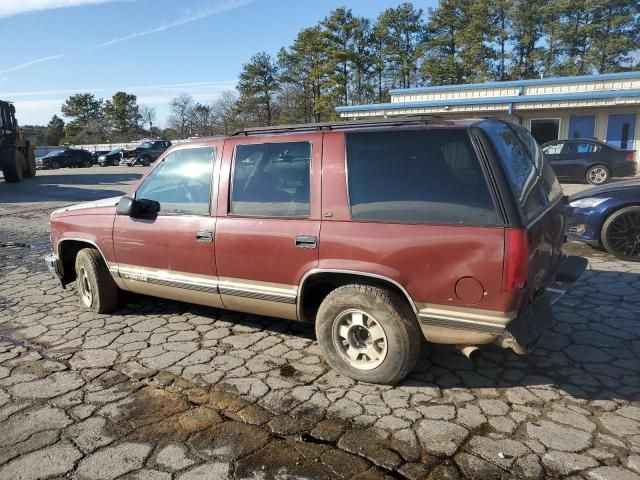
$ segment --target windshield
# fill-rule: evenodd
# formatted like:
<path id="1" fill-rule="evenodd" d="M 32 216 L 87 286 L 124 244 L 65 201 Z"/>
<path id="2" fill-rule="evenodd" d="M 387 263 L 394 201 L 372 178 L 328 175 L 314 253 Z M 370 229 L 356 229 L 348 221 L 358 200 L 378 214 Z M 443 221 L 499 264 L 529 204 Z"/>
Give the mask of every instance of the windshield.
<path id="1" fill-rule="evenodd" d="M 152 143 L 150 142 L 144 142 L 137 148 L 142 149 L 148 149 L 152 147 Z"/>
<path id="2" fill-rule="evenodd" d="M 114 154 L 118 153 L 123 149 L 118 148 L 116 149 L 114 149 L 109 152 L 109 154 Z"/>

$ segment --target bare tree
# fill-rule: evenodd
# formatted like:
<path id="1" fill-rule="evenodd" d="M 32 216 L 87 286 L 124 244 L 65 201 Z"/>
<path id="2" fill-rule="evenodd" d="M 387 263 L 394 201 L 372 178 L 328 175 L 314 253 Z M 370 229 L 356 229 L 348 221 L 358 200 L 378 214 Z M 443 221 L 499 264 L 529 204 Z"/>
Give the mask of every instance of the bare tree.
<path id="1" fill-rule="evenodd" d="M 245 122 L 238 106 L 239 97 L 235 90 L 229 90 L 222 93 L 212 105 L 212 113 L 216 121 L 216 133 L 228 135 L 243 127 Z"/>
<path id="2" fill-rule="evenodd" d="M 145 105 L 139 105 L 139 112 L 141 116 L 143 124 L 149 124 L 149 131 L 152 136 L 153 134 L 153 123 L 157 120 L 157 115 L 156 108 L 151 106 Z"/>
<path id="3" fill-rule="evenodd" d="M 216 119 L 211 105 L 197 103 L 193 110 L 193 116 L 194 134 L 201 136 L 209 136 L 214 135 Z"/>
<path id="4" fill-rule="evenodd" d="M 183 138 L 187 137 L 192 134 L 193 118 L 195 103 L 193 97 L 185 93 L 182 93 L 170 101 L 171 114 L 169 118 L 169 122 L 170 126 L 178 131 Z"/>

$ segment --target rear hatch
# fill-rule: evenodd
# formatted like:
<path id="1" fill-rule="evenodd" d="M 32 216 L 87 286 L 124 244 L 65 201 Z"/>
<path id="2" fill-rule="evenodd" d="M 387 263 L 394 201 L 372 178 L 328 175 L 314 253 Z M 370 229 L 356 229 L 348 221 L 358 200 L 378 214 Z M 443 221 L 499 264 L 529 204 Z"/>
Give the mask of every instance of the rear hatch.
<path id="1" fill-rule="evenodd" d="M 517 125 L 499 121 L 486 121 L 480 125 L 491 139 L 496 154 L 501 164 L 515 204 L 515 215 L 505 233 L 505 266 L 503 274 L 503 291 L 514 294 L 520 289 L 524 295 L 517 295 L 522 302 L 530 302 L 545 287 L 553 282 L 555 271 L 562 257 L 562 249 L 566 219 L 566 210 L 561 187 L 550 165 L 545 162 L 541 151 L 529 132 Z"/>

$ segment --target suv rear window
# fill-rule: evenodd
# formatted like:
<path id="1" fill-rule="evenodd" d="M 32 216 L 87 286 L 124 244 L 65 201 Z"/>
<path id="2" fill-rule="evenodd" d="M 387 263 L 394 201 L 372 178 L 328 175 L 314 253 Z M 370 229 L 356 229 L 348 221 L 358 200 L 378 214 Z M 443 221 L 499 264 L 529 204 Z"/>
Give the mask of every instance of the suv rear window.
<path id="1" fill-rule="evenodd" d="M 349 198 L 352 218 L 356 220 L 387 222 L 393 223 L 494 225 L 500 222 L 481 167 L 473 149 L 466 130 L 416 130 L 386 131 L 347 133 L 346 138 Z"/>
<path id="2" fill-rule="evenodd" d="M 523 127 L 499 121 L 485 121 L 481 125 L 492 141 L 517 199 L 524 219 L 530 221 L 534 219 L 562 194 L 561 187 L 550 165 L 545 161 L 541 150 L 531 135 Z"/>

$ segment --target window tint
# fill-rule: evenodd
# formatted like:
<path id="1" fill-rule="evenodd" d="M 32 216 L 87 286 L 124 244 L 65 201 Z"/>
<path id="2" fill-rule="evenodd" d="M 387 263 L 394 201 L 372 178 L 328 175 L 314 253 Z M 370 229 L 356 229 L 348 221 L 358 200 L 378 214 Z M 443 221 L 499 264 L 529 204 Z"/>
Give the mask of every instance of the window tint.
<path id="1" fill-rule="evenodd" d="M 561 187 L 552 169 L 544 159 L 539 147 L 528 132 L 520 126 L 494 121 L 485 121 L 482 125 L 492 141 L 519 203 L 524 219 L 528 221 L 533 219 L 538 215 L 553 201 L 562 193 Z"/>
<path id="2" fill-rule="evenodd" d="M 466 130 L 405 130 L 385 132 L 363 132 L 347 134 L 347 161 L 349 196 L 352 216 L 355 220 L 413 223 L 490 225 L 500 223 L 480 165 L 471 145 Z"/>
<path id="3" fill-rule="evenodd" d="M 241 215 L 292 217 L 304 217 L 310 214 L 310 169 L 311 145 L 307 142 L 289 142 L 287 143 L 271 143 L 247 145 L 238 145 L 235 150 L 230 209 L 230 213 Z"/>
<path id="4" fill-rule="evenodd" d="M 546 154 L 560 154 L 562 150 L 563 144 L 564 143 L 553 143 L 555 144 L 548 145 L 543 148 L 543 152 Z"/>
<path id="5" fill-rule="evenodd" d="M 136 192 L 136 197 L 158 201 L 161 206 L 161 212 L 170 213 L 209 214 L 213 163 L 216 150 L 212 147 L 178 150 L 165 157 L 161 163 L 155 168 Z"/>

